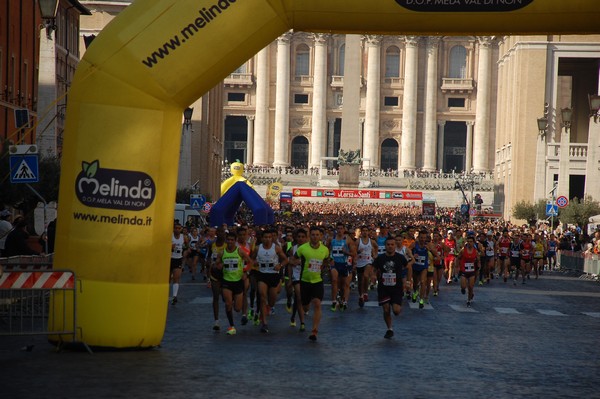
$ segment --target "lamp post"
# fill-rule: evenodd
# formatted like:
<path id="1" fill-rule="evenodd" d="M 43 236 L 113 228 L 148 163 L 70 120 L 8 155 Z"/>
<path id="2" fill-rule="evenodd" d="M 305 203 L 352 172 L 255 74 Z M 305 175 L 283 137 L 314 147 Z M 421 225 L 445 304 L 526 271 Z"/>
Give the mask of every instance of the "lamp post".
<path id="1" fill-rule="evenodd" d="M 588 126 L 588 150 L 586 162 L 585 195 L 589 195 L 593 198 L 598 198 L 600 195 L 600 187 L 598 183 L 600 179 L 600 172 L 598 168 L 598 163 L 600 160 L 600 124 L 598 123 L 600 120 L 600 94 L 588 95 L 590 111 L 589 115 L 590 119 Z"/>
<path id="2" fill-rule="evenodd" d="M 570 174 L 570 131 L 572 124 L 572 119 L 573 111 L 570 107 L 560 109 L 562 122 L 561 123 L 562 127 L 560 145 L 559 170 L 559 174 L 558 195 L 563 195 L 569 198 L 570 196 L 569 190 Z"/>
<path id="3" fill-rule="evenodd" d="M 549 104 L 545 102 L 543 116 L 537 119 L 538 134 L 536 143 L 535 174 L 536 178 L 534 180 L 534 201 L 545 198 L 547 165 L 546 158 L 547 146 L 546 139 L 548 128 L 548 114 Z"/>
<path id="4" fill-rule="evenodd" d="M 40 27 L 40 43 L 38 77 L 38 122 L 36 132 L 36 140 L 41 156 L 46 157 L 58 156 L 57 131 L 57 121 L 55 117 L 57 113 L 57 105 L 56 100 L 58 95 L 56 77 L 56 52 L 55 41 L 52 39 L 53 33 L 56 29 L 55 23 L 59 0 L 39 0 L 39 9 L 43 23 Z M 42 29 L 46 29 L 46 35 L 41 34 Z"/>
<path id="5" fill-rule="evenodd" d="M 180 148 L 179 170 L 178 177 L 178 189 L 190 188 L 191 184 L 191 142 L 192 122 L 193 108 L 187 107 L 183 112 L 182 134 Z"/>
<path id="6" fill-rule="evenodd" d="M 589 95 L 588 97 L 590 109 L 590 118 L 593 117 L 594 121 L 594 123 L 598 123 L 598 121 L 600 118 L 600 95 Z"/>
<path id="7" fill-rule="evenodd" d="M 46 35 L 48 40 L 52 40 L 52 32 L 56 30 L 55 19 L 56 21 L 56 14 L 59 0 L 39 0 L 39 6 L 41 15 L 43 22 L 43 26 L 46 30 Z"/>

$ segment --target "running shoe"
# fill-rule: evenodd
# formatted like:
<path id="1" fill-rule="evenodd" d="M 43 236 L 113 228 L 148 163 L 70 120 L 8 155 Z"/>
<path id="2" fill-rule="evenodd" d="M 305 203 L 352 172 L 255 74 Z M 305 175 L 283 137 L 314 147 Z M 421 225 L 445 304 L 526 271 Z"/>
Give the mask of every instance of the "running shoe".
<path id="1" fill-rule="evenodd" d="M 480 279 L 478 285 L 481 286 L 483 286 L 483 281 L 481 280 Z"/>
<path id="2" fill-rule="evenodd" d="M 432 293 L 434 294 L 432 295 L 437 297 L 439 293 L 439 291 L 435 291 Z"/>
<path id="3" fill-rule="evenodd" d="M 365 303 L 368 302 L 369 298 L 368 300 L 368 294 L 366 293 L 363 294 L 363 299 Z"/>
<path id="4" fill-rule="evenodd" d="M 359 307 L 362 308 L 364 307 L 364 299 L 361 297 L 363 296 L 359 297 L 358 302 Z"/>
<path id="5" fill-rule="evenodd" d="M 334 301 L 331 305 L 330 309 L 333 313 L 334 312 L 337 310 L 337 306 L 335 302 Z"/>
<path id="6" fill-rule="evenodd" d="M 236 331 L 235 327 L 231 326 L 227 329 L 227 335 L 235 335 L 237 331 Z"/>
<path id="7" fill-rule="evenodd" d="M 466 293 L 466 289 L 465 288 L 461 288 L 461 294 L 465 295 L 464 294 Z"/>
<path id="8" fill-rule="evenodd" d="M 471 307 L 471 301 L 467 301 L 467 307 Z"/>
<path id="9" fill-rule="evenodd" d="M 251 307 L 248 311 L 247 317 L 250 319 L 252 319 L 254 316 L 254 311 Z"/>
<path id="10" fill-rule="evenodd" d="M 508 282 L 507 281 L 507 279 L 506 275 L 503 279 L 504 283 Z"/>
<path id="11" fill-rule="evenodd" d="M 344 302 L 341 306 L 341 311 L 343 311 L 347 310 L 347 302 Z"/>
<path id="12" fill-rule="evenodd" d="M 530 275 L 528 273 L 527 275 L 527 279 L 529 280 L 530 279 Z"/>
<path id="13" fill-rule="evenodd" d="M 453 282 L 458 282 L 458 277 L 456 276 L 453 277 Z"/>
<path id="14" fill-rule="evenodd" d="M 424 308 L 424 301 L 425 300 L 421 299 L 419 301 L 419 308 L 422 309 Z"/>
<path id="15" fill-rule="evenodd" d="M 267 333 L 269 332 L 268 327 L 267 325 L 263 325 L 261 328 L 261 333 Z"/>
<path id="16" fill-rule="evenodd" d="M 313 333 L 309 336 L 309 340 L 314 341 L 318 340 L 317 339 L 317 330 L 313 329 L 312 332 Z"/>
<path id="17" fill-rule="evenodd" d="M 248 319 L 246 315 L 243 315 L 241 318 L 241 325 L 247 325 L 248 321 Z"/>
<path id="18" fill-rule="evenodd" d="M 176 305 L 178 303 L 178 299 L 177 296 L 174 296 L 172 299 L 172 305 Z"/>
<path id="19" fill-rule="evenodd" d="M 393 330 L 389 329 L 385 332 L 384 338 L 389 339 L 391 339 L 392 338 L 394 334 Z"/>
<path id="20" fill-rule="evenodd" d="M 290 327 L 296 327 L 296 323 L 295 320 L 291 320 L 290 323 Z"/>
<path id="21" fill-rule="evenodd" d="M 287 304 L 286 302 L 286 311 L 291 314 L 292 310 L 292 305 L 289 301 Z"/>
<path id="22" fill-rule="evenodd" d="M 412 294 L 412 302 L 415 303 L 416 303 L 417 298 L 418 294 L 415 290 Z"/>
<path id="23" fill-rule="evenodd" d="M 306 329 L 305 324 L 303 323 L 301 323 L 299 330 L 299 332 L 304 332 Z"/>
<path id="24" fill-rule="evenodd" d="M 269 312 L 267 313 L 272 316 L 275 315 L 275 306 L 271 307 Z"/>
<path id="25" fill-rule="evenodd" d="M 255 314 L 253 322 L 254 325 L 257 326 L 261 323 L 260 322 L 258 314 Z"/>
<path id="26" fill-rule="evenodd" d="M 215 320 L 213 327 L 213 331 L 220 331 L 220 327 L 219 320 Z"/>

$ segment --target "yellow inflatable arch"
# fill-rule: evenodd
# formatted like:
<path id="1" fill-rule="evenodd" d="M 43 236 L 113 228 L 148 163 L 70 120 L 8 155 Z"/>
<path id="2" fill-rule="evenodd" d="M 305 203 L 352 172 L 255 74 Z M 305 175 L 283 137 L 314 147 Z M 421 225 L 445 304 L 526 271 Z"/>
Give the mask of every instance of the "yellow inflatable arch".
<path id="1" fill-rule="evenodd" d="M 77 301 L 78 340 L 93 346 L 121 348 L 157 346 L 161 341 L 166 323 L 170 248 L 175 197 L 182 111 L 260 49 L 288 30 L 346 33 L 457 35 L 568 33 L 598 33 L 600 14 L 597 0 L 209 0 L 137 0 L 109 24 L 96 39 L 81 61 L 74 78 L 69 96 L 63 155 L 55 267 L 73 269 L 79 279 Z"/>

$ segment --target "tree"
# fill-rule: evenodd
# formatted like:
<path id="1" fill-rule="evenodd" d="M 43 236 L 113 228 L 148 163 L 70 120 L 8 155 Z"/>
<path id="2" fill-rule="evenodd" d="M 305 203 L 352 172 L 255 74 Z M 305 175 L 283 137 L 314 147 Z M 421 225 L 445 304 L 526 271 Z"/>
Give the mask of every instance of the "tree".
<path id="1" fill-rule="evenodd" d="M 536 211 L 536 207 L 529 202 L 523 200 L 518 202 L 517 202 L 513 208 L 512 216 L 517 219 L 526 220 L 530 225 L 536 223 L 538 214 Z"/>
<path id="2" fill-rule="evenodd" d="M 583 228 L 587 225 L 590 217 L 596 215 L 600 214 L 600 203 L 588 195 L 582 200 L 575 198 L 564 208 L 560 212 L 560 220 L 564 223 L 577 224 Z"/>

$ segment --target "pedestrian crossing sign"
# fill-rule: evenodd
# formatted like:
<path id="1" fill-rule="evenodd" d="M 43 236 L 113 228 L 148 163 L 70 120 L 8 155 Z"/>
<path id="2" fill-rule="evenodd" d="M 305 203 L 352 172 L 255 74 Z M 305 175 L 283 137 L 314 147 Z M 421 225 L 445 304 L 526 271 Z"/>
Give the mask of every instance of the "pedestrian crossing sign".
<path id="1" fill-rule="evenodd" d="M 38 154 L 19 154 L 17 155 L 11 155 L 9 159 L 10 167 L 10 179 L 11 183 L 36 183 L 39 181 Z"/>

